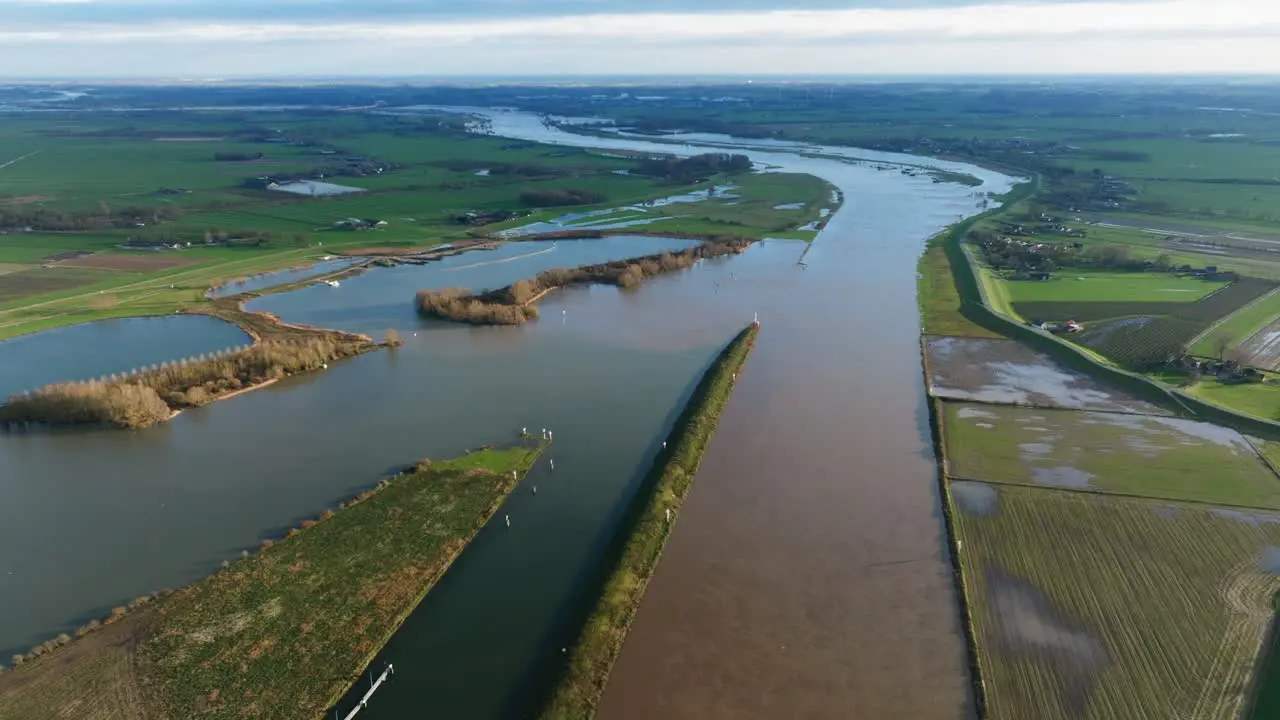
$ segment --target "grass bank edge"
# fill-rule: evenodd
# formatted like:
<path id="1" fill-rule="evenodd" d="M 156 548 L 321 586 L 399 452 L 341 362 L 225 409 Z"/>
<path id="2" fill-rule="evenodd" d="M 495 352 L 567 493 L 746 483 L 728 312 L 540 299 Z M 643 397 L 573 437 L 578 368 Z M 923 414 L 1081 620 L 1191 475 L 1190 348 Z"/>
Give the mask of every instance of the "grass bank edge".
<path id="1" fill-rule="evenodd" d="M 452 544 L 443 544 L 438 566 L 411 601 L 404 604 L 357 666 L 338 669 L 317 682 L 342 684 L 329 690 L 320 685 L 315 696 L 316 718 L 330 711 L 361 678 L 375 658 L 525 477 L 550 443 L 523 438 L 520 444 L 502 448 L 484 447 L 438 463 L 426 459 L 382 480 L 332 510 L 289 530 L 282 538 L 264 540 L 258 550 L 223 564 L 221 569 L 178 590 L 165 590 L 141 597 L 124 607 L 118 607 L 101 621 L 93 621 L 76 632 L 74 640 L 65 634 L 38 646 L 11 667 L 0 666 L 0 700 L 5 698 L 17 705 L 23 703 L 23 686 L 39 685 L 39 673 L 65 671 L 65 655 L 81 666 L 93 664 L 89 672 L 109 672 L 111 667 L 101 668 L 102 648 L 77 656 L 73 652 L 105 631 L 131 622 L 137 625 L 127 632 L 138 652 L 131 661 L 141 675 L 166 663 L 139 663 L 147 653 L 146 645 L 162 636 L 174 623 L 166 624 L 163 616 L 169 607 L 215 585 L 218 580 L 243 571 L 248 564 L 260 563 L 268 553 L 287 553 L 298 541 L 332 530 L 334 521 L 343 522 L 355 508 L 385 501 L 388 488 L 427 481 L 451 471 L 486 473 L 494 480 L 493 496 L 479 514 L 472 517 Z M 164 676 L 143 677 L 143 703 L 160 712 L 170 706 L 163 693 Z M 56 709 L 42 707 L 33 714 L 24 714 L 12 706 L 6 706 L 15 711 L 14 719 L 51 717 Z M 181 691 L 195 699 L 205 689 L 179 683 Z M 84 694 L 99 697 L 95 688 L 84 688 Z M 25 698 L 28 709 L 33 699 Z"/>
<path id="2" fill-rule="evenodd" d="M 736 375 L 741 371 L 755 343 L 760 324 L 752 323 L 731 341 L 706 372 L 669 435 L 666 449 L 660 453 L 636 503 L 643 503 L 633 522 L 625 521 L 620 531 L 625 540 L 611 569 L 607 571 L 598 598 L 569 654 L 567 663 L 537 714 L 544 720 L 593 717 L 649 582 L 657 567 L 675 521 L 736 382 Z M 670 523 L 666 519 L 667 510 L 674 511 Z"/>

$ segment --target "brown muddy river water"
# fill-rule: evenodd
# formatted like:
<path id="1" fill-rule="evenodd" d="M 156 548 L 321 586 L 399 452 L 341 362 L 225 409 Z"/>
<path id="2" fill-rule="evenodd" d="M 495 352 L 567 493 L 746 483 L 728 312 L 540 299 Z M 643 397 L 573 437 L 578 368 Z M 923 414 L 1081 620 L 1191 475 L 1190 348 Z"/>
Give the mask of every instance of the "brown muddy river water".
<path id="1" fill-rule="evenodd" d="M 818 174 L 843 190 L 846 200 L 800 266 L 803 243 L 778 240 L 653 281 L 630 293 L 602 287 L 555 293 L 541 303 L 542 319 L 521 328 L 468 328 L 424 322 L 410 312 L 412 294 L 381 296 L 378 270 L 342 285 L 348 304 L 314 289 L 263 299 L 254 306 L 306 321 L 309 311 L 337 326 L 399 329 L 407 344 L 184 415 L 166 426 L 139 432 L 72 432 L 0 435 L 0 651 L 19 651 L 138 595 L 193 580 L 245 549 L 422 456 L 446 457 L 478 445 L 512 439 L 521 426 L 553 428 L 555 470 L 542 466 L 505 506 L 512 528 L 487 527 L 382 654 L 398 670 L 360 717 L 510 717 L 527 706 L 573 636 L 572 609 L 688 390 L 717 351 L 758 312 L 763 328 L 756 351 L 733 397 L 606 693 L 602 718 L 964 717 L 969 705 L 964 650 L 943 538 L 920 360 L 915 266 L 925 238 L 978 207 L 974 189 L 839 160 L 800 157 L 779 143 L 750 143 L 752 158 L 783 170 Z M 495 134 L 544 142 L 693 154 L 723 137 L 688 138 L 689 145 L 580 137 L 545 128 L 535 115 L 493 113 Z M 983 192 L 1006 192 L 1011 178 L 955 163 L 937 163 L 984 179 Z M 876 160 L 933 161 L 829 147 L 826 152 Z M 496 273 L 468 280 L 476 287 L 504 284 Z M 445 281 L 420 268 L 422 288 Z M 519 268 L 520 259 L 500 265 L 503 275 Z"/>

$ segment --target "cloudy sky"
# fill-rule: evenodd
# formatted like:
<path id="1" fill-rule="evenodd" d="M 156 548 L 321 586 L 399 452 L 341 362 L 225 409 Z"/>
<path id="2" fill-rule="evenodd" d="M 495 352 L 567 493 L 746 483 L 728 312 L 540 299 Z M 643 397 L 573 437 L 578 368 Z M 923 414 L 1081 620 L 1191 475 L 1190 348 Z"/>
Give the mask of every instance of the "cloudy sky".
<path id="1" fill-rule="evenodd" d="M 0 0 L 0 76 L 217 78 L 313 75 L 412 76 L 613 74 L 835 73 L 847 75 L 1017 73 L 1280 72 L 1280 0 Z"/>

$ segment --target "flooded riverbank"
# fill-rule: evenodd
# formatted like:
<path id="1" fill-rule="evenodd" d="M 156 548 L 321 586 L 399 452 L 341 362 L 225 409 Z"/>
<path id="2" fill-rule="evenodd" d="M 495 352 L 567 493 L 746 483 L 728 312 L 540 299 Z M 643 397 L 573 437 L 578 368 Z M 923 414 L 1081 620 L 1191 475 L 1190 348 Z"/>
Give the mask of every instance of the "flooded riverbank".
<path id="1" fill-rule="evenodd" d="M 0 556 L 0 649 L 22 650 L 136 595 L 193 580 L 274 531 L 307 517 L 388 471 L 425 455 L 442 457 L 512 436 L 521 426 L 554 428 L 556 469 L 540 468 L 528 480 L 540 493 L 518 491 L 503 508 L 513 526 L 485 528 L 383 653 L 397 670 L 361 717 L 502 717 L 527 704 L 559 661 L 580 592 L 691 384 L 722 345 L 757 312 L 764 326 L 746 379 L 732 398 L 605 697 L 604 717 L 777 717 L 780 708 L 807 716 L 956 717 L 966 702 L 962 643 L 942 543 L 920 368 L 914 269 L 924 238 L 974 208 L 970 188 L 786 152 L 778 146 L 750 151 L 756 161 L 829 179 L 847 198 L 801 266 L 802 242 L 764 241 L 738 257 L 711 260 L 626 292 L 606 287 L 572 288 L 542 300 L 543 319 L 517 329 L 444 326 L 415 317 L 411 300 L 430 272 L 437 287 L 466 286 L 479 260 L 511 277 L 483 276 L 499 286 L 539 269 L 585 263 L 500 255 L 534 250 L 524 243 L 427 266 L 377 269 L 334 288 L 311 288 L 251 302 L 288 320 L 378 335 L 388 327 L 411 331 L 400 351 L 370 355 L 182 416 L 169 425 L 140 432 L 0 436 L 0 547 L 13 549 Z M 535 116 L 494 114 L 494 132 L 524 139 L 692 154 L 697 148 L 572 136 L 542 127 Z M 984 191 L 1003 192 L 1009 179 L 969 169 L 989 181 Z"/>

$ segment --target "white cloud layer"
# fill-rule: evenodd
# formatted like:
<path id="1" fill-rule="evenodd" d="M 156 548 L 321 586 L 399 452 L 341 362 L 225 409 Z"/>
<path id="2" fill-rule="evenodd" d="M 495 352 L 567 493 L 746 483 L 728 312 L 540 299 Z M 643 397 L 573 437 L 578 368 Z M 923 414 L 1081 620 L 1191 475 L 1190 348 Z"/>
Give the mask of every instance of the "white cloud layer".
<path id="1" fill-rule="evenodd" d="M 1097 72 L 1280 71 L 1280 0 L 1154 0 L 1147 2 L 1064 2 L 903 8 L 696 13 L 645 13 L 444 21 L 404 20 L 393 22 L 214 22 L 58 25 L 34 27 L 4 20 L 4 2 L 0 4 L 0 72 L 33 76 L 70 73 L 156 75 L 156 63 L 144 61 L 147 53 L 164 54 L 166 71 L 211 74 L 377 74 L 490 73 L 518 74 L 572 72 L 761 72 Z M 266 64 L 250 70 L 244 59 Z M 838 67 L 853 62 L 873 69 Z M 762 51 L 772 55 L 761 68 Z M 45 0 L 55 2 L 89 2 L 93 0 Z M 989 54 L 1003 53 L 995 64 Z"/>

